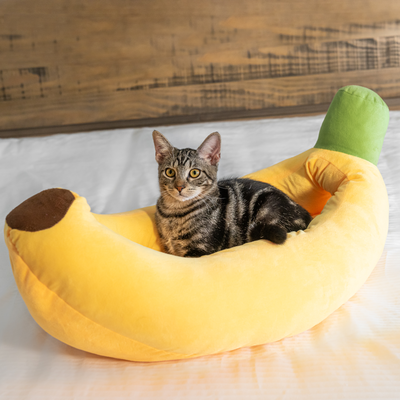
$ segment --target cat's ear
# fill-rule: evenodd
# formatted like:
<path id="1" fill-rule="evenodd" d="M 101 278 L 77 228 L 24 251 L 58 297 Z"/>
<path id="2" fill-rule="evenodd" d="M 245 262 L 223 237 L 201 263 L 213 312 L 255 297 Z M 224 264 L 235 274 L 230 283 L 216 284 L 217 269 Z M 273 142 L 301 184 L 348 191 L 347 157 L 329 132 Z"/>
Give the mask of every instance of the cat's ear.
<path id="1" fill-rule="evenodd" d="M 159 132 L 155 130 L 153 132 L 153 138 L 155 149 L 155 157 L 156 161 L 160 164 L 162 163 L 166 156 L 171 155 L 173 150 L 173 147 L 163 135 Z"/>
<path id="2" fill-rule="evenodd" d="M 221 149 L 221 138 L 219 132 L 215 132 L 210 134 L 199 147 L 197 151 L 200 157 L 207 161 L 212 165 L 217 165 L 221 157 L 220 153 Z"/>

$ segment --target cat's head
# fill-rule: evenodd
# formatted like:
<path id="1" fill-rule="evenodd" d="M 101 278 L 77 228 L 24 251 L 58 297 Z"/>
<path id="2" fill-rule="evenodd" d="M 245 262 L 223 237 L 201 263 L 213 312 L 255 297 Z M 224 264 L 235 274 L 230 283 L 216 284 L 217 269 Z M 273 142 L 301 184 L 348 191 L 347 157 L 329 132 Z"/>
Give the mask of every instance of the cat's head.
<path id="1" fill-rule="evenodd" d="M 187 148 L 185 149 L 178 149 L 172 146 L 164 136 L 157 131 L 153 131 L 153 137 L 155 148 L 155 158 L 159 165 L 159 181 L 161 194 L 164 198 L 181 202 L 189 200 L 199 196 L 203 197 L 216 188 L 217 182 L 217 177 L 218 163 L 220 159 L 221 138 L 218 132 L 211 133 L 198 148 L 197 150 Z"/>

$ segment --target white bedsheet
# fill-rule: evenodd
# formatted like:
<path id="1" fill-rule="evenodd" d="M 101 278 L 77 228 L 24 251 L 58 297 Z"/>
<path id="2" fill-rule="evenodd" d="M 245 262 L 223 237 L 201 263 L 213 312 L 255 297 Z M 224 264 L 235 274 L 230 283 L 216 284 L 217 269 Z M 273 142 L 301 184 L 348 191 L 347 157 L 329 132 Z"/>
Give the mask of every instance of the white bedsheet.
<path id="1" fill-rule="evenodd" d="M 271 344 L 190 360 L 153 363 L 136 363 L 101 357 L 71 348 L 48 335 L 32 319 L 18 292 L 12 273 L 4 240 L 0 242 L 0 399 L 289 399 L 400 399 L 400 137 L 399 132 L 400 112 L 391 112 L 390 124 L 378 166 L 387 185 L 390 203 L 390 228 L 385 250 L 375 270 L 360 291 L 338 310 L 319 325 L 299 335 Z M 150 128 L 118 130 L 34 138 L 0 140 L 0 218 L 3 222 L 8 212 L 25 199 L 42 190 L 53 187 L 66 187 L 86 197 L 95 213 L 114 213 L 154 204 L 158 196 L 157 171 Z M 315 144 L 323 116 L 311 117 L 195 124 L 158 128 L 177 147 L 197 147 L 208 134 L 216 130 L 221 133 L 223 142 L 220 177 L 239 176 L 263 168 L 308 149 Z"/>

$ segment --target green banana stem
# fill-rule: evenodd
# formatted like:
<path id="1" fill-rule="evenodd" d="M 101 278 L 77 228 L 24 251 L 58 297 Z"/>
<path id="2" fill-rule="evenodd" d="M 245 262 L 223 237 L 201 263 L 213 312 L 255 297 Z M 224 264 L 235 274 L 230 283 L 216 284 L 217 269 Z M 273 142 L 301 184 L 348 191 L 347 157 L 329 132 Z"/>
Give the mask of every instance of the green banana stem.
<path id="1" fill-rule="evenodd" d="M 362 158 L 376 165 L 378 161 L 389 121 L 389 108 L 379 95 L 369 89 L 362 87 L 353 85 L 341 88 L 335 96 L 329 108 L 320 130 L 318 139 L 315 148 L 337 151 Z"/>

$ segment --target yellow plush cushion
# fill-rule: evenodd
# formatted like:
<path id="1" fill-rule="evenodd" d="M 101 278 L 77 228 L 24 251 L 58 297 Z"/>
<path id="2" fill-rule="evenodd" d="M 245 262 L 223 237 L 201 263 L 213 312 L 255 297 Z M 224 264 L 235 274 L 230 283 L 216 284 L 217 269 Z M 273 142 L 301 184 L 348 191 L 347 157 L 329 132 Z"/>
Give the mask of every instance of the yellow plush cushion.
<path id="1" fill-rule="evenodd" d="M 130 360 L 147 361 L 187 358 L 270 342 L 299 333 L 319 323 L 355 293 L 371 272 L 382 252 L 388 227 L 388 204 L 385 186 L 377 168 L 369 162 L 357 157 L 329 150 L 311 149 L 303 154 L 253 174 L 252 178 L 270 182 L 286 192 L 316 216 L 306 232 L 291 233 L 283 246 L 264 241 L 254 242 L 197 259 L 185 259 L 160 252 L 154 222 L 154 207 L 113 215 L 96 215 L 91 213 L 85 199 L 77 195 L 64 218 L 53 227 L 35 232 L 27 232 L 5 226 L 5 234 L 17 285 L 33 317 L 47 332 L 65 343 L 93 353 Z"/>
<path id="2" fill-rule="evenodd" d="M 14 274 L 19 290 L 32 316 L 44 330 L 67 344 L 96 354 L 136 361 L 153 361 L 188 358 L 271 342 L 299 333 L 316 325 L 349 299 L 367 279 L 382 253 L 388 229 L 388 200 L 385 185 L 376 166 L 388 120 L 388 108 L 379 97 L 368 89 L 351 86 L 341 89 L 332 103 L 320 132 L 316 147 L 276 165 L 252 174 L 248 177 L 273 184 L 307 209 L 315 217 L 306 231 L 292 232 L 283 246 L 263 240 L 250 243 L 197 259 L 188 259 L 165 254 L 160 251 L 154 220 L 154 207 L 113 215 L 93 215 L 85 199 L 62 188 L 42 192 L 21 204 L 7 216 L 5 235 Z"/>

